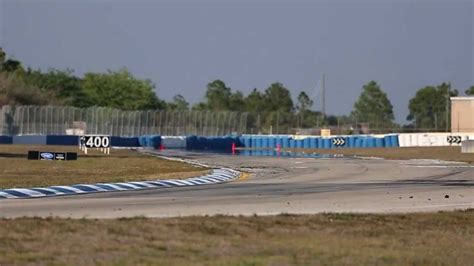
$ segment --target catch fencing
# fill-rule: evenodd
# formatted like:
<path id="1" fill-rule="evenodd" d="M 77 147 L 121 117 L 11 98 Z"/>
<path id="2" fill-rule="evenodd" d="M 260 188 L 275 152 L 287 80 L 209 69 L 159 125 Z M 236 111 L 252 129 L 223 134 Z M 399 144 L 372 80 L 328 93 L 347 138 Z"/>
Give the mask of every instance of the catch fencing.
<path id="1" fill-rule="evenodd" d="M 99 107 L 80 108 L 63 106 L 3 106 L 1 110 L 0 126 L 2 135 L 27 135 L 31 134 L 52 135 L 63 135 L 69 132 L 80 132 L 84 134 L 106 134 L 116 136 L 165 135 L 201 135 L 205 136 L 216 135 L 226 135 L 234 133 L 246 133 L 248 114 L 235 112 L 187 111 L 152 110 L 148 111 L 125 111 L 111 108 Z"/>
<path id="2" fill-rule="evenodd" d="M 289 112 L 263 112 L 255 113 L 226 111 L 170 110 L 127 111 L 104 107 L 94 107 L 82 108 L 67 106 L 12 106 L 4 105 L 0 111 L 0 135 L 62 135 L 103 134 L 125 137 L 147 135 L 180 136 L 188 135 L 211 136 L 220 136 L 234 134 L 284 134 L 319 135 L 322 128 L 330 128 L 332 135 L 377 134 L 415 132 L 439 132 L 445 130 L 438 128 L 397 127 L 389 128 L 379 128 L 377 124 L 362 123 L 361 121 L 326 117 L 320 115 L 303 116 L 297 113 Z"/>

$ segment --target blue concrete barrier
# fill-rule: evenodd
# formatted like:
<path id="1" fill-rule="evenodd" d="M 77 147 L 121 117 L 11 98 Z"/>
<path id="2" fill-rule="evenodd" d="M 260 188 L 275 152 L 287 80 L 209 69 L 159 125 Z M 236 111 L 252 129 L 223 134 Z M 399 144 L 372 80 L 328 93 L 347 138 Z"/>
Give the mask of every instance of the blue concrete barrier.
<path id="1" fill-rule="evenodd" d="M 18 144 L 37 145 L 46 145 L 46 141 L 47 137 L 46 135 L 24 135 L 20 136 L 13 136 L 12 143 L 13 144 Z M 77 142 L 76 145 L 78 144 Z"/>
<path id="2" fill-rule="evenodd" d="M 310 138 L 310 142 L 309 145 L 311 149 L 317 149 L 318 147 L 318 145 L 317 138 Z"/>
<path id="3" fill-rule="evenodd" d="M 297 141 L 296 139 L 296 148 L 300 148 L 299 149 L 303 148 L 303 140 L 302 139 L 298 139 Z"/>
<path id="4" fill-rule="evenodd" d="M 269 138 L 267 137 L 263 137 L 262 140 L 262 148 L 268 148 L 269 146 Z"/>
<path id="5" fill-rule="evenodd" d="M 254 137 L 250 137 L 251 144 L 250 147 L 255 148 L 256 146 L 256 138 Z"/>
<path id="6" fill-rule="evenodd" d="M 393 147 L 393 145 L 392 141 L 391 136 L 387 135 L 388 136 L 384 136 L 384 147 Z"/>
<path id="7" fill-rule="evenodd" d="M 244 140 L 244 147 L 247 148 L 251 148 L 251 138 L 247 137 L 245 137 Z"/>
<path id="8" fill-rule="evenodd" d="M 384 147 L 384 138 L 375 138 L 375 147 L 380 148 Z"/>
<path id="9" fill-rule="evenodd" d="M 269 148 L 276 148 L 277 140 L 279 138 L 275 137 L 270 137 L 269 142 Z"/>
<path id="10" fill-rule="evenodd" d="M 348 139 L 347 142 L 347 147 L 350 147 L 351 148 L 356 146 L 356 137 L 351 136 L 346 139 Z"/>
<path id="11" fill-rule="evenodd" d="M 362 140 L 366 137 L 355 137 L 355 146 L 353 147 L 358 148 L 362 148 L 363 146 L 364 141 Z"/>
<path id="12" fill-rule="evenodd" d="M 368 148 L 372 148 L 375 147 L 375 139 L 372 137 L 368 137 L 367 140 L 367 146 Z"/>
<path id="13" fill-rule="evenodd" d="M 162 139 L 160 135 L 154 135 L 150 136 L 147 136 L 147 147 L 156 149 L 160 148 L 162 141 Z"/>
<path id="14" fill-rule="evenodd" d="M 282 148 L 289 148 L 290 146 L 289 141 L 290 143 L 290 138 L 286 137 L 282 137 Z"/>
<path id="15" fill-rule="evenodd" d="M 139 145 L 142 147 L 147 147 L 147 140 L 148 140 L 146 136 L 140 136 L 138 137 Z"/>
<path id="16" fill-rule="evenodd" d="M 297 147 L 296 144 L 296 140 L 292 139 L 290 139 L 289 142 L 289 148 L 296 148 Z"/>
<path id="17" fill-rule="evenodd" d="M 317 138 L 317 145 L 319 149 L 323 149 L 324 147 L 324 139 L 322 138 Z"/>
<path id="18" fill-rule="evenodd" d="M 283 144 L 283 138 L 281 137 L 277 137 L 276 140 L 275 147 L 279 147 L 282 148 Z"/>
<path id="19" fill-rule="evenodd" d="M 199 150 L 230 150 L 233 142 L 236 147 L 241 147 L 257 149 L 273 149 L 279 146 L 284 149 L 287 148 L 312 149 L 321 149 L 338 148 L 332 142 L 333 138 L 311 137 L 296 140 L 289 136 L 263 136 L 254 135 L 250 136 L 239 136 L 211 137 L 189 136 L 185 138 L 185 145 L 186 149 Z M 78 141 L 78 136 L 59 135 L 51 135 L 47 136 L 37 135 L 28 135 L 24 136 L 0 136 L 0 144 L 23 144 L 40 145 L 44 144 L 51 145 L 77 145 Z M 341 146 L 343 148 L 348 148 L 399 147 L 398 137 L 397 133 L 380 137 L 376 137 L 365 135 L 355 135 L 345 137 L 345 145 Z M 147 135 L 136 137 L 111 137 L 111 145 L 125 147 L 138 147 L 159 148 L 163 143 L 163 139 L 158 135 Z"/>
<path id="20" fill-rule="evenodd" d="M 111 146 L 120 147 L 138 147 L 140 146 L 138 137 L 116 137 L 112 136 L 111 139 Z"/>
<path id="21" fill-rule="evenodd" d="M 46 145 L 78 145 L 79 143 L 79 136 L 65 135 L 47 135 L 46 138 Z"/>
<path id="22" fill-rule="evenodd" d="M 303 139 L 303 148 L 308 149 L 310 148 L 310 138 L 307 138 Z"/>
<path id="23" fill-rule="evenodd" d="M 331 146 L 331 139 L 327 138 L 326 138 L 324 139 L 323 140 L 323 149 L 329 149 Z"/>
<path id="24" fill-rule="evenodd" d="M 398 135 L 390 135 L 391 143 L 391 147 L 397 147 L 401 146 L 399 144 L 399 140 Z"/>
<path id="25" fill-rule="evenodd" d="M 263 146 L 263 139 L 261 137 L 257 137 L 256 142 L 256 148 L 262 148 Z"/>
<path id="26" fill-rule="evenodd" d="M 13 137 L 9 136 L 0 136 L 0 144 L 13 144 Z"/>

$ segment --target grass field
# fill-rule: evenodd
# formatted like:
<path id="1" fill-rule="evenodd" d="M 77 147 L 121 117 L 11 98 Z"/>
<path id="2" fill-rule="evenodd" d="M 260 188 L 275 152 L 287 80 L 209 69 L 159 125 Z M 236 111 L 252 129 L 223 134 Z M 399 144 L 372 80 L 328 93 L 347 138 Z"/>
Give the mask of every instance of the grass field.
<path id="1" fill-rule="evenodd" d="M 347 155 L 370 156 L 388 159 L 400 159 L 404 160 L 413 159 L 435 159 L 451 161 L 467 162 L 474 165 L 474 154 L 461 153 L 461 147 L 404 147 L 402 148 L 349 148 L 327 149 L 290 149 L 293 151 L 313 152 L 323 154 L 340 154 Z"/>
<path id="2" fill-rule="evenodd" d="M 19 187 L 38 187 L 56 185 L 68 185 L 82 183 L 113 182 L 118 182 L 152 180 L 167 178 L 184 178 L 208 173 L 208 169 L 200 168 L 183 163 L 161 159 L 129 150 L 111 150 L 111 155 L 105 155 L 96 151 L 90 151 L 89 155 L 83 155 L 76 146 L 43 146 L 21 145 L 0 145 L 0 189 Z M 77 161 L 42 161 L 26 160 L 28 150 L 55 151 L 64 151 L 79 152 L 79 157 Z"/>
<path id="3" fill-rule="evenodd" d="M 138 218 L 111 220 L 86 220 L 23 218 L 10 220 L 0 219 L 0 265 L 19 264 L 76 264 L 152 265 L 282 265 L 295 264 L 312 265 L 349 265 L 401 265 L 471 265 L 474 261 L 474 210 L 456 212 L 401 215 L 330 214 L 310 215 L 286 215 L 259 217 L 232 217 L 226 216 L 156 219 Z"/>

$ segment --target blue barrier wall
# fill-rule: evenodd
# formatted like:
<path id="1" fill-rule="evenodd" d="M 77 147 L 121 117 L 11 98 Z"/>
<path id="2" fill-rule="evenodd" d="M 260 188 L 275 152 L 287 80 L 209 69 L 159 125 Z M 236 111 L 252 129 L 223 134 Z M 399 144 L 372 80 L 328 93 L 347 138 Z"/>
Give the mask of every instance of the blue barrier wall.
<path id="1" fill-rule="evenodd" d="M 186 139 L 186 148 L 190 150 L 211 150 L 230 151 L 232 150 L 232 146 L 234 143 L 236 147 L 242 147 L 251 148 L 245 145 L 256 143 L 259 142 L 261 145 L 261 139 L 260 141 L 256 138 L 248 139 L 240 137 L 206 137 L 188 136 Z"/>
<path id="2" fill-rule="evenodd" d="M 13 137 L 9 136 L 0 136 L 0 144 L 13 144 Z"/>
<path id="3" fill-rule="evenodd" d="M 379 148 L 381 147 L 385 147 L 384 144 L 385 144 L 384 139 L 385 138 L 375 138 L 375 146 Z"/>
<path id="4" fill-rule="evenodd" d="M 111 145 L 117 147 L 138 147 L 140 146 L 139 139 L 138 137 L 116 137 L 112 136 L 111 139 Z"/>
<path id="5" fill-rule="evenodd" d="M 79 143 L 79 138 L 78 136 L 64 135 L 50 135 L 46 136 L 46 145 L 78 145 Z"/>
<path id="6" fill-rule="evenodd" d="M 276 146 L 277 139 L 276 137 L 273 137 L 269 138 L 269 148 L 276 148 L 277 144 Z"/>
<path id="7" fill-rule="evenodd" d="M 47 136 L 43 135 L 25 135 L 21 136 L 13 136 L 12 143 L 13 144 L 18 144 L 37 145 L 46 145 L 46 142 Z M 76 145 L 78 144 L 77 142 Z"/>
<path id="8" fill-rule="evenodd" d="M 310 148 L 314 149 L 318 148 L 318 144 L 317 146 L 318 143 L 317 138 L 310 138 Z"/>
<path id="9" fill-rule="evenodd" d="M 272 136 L 256 135 L 214 137 L 189 136 L 185 138 L 187 149 L 196 150 L 231 150 L 233 142 L 236 147 L 240 147 L 256 149 L 274 149 L 279 146 L 284 149 L 289 148 L 311 149 L 348 148 L 364 148 L 399 147 L 399 139 L 397 134 L 392 134 L 379 137 L 367 135 L 341 136 L 334 136 L 330 138 L 316 137 L 310 137 L 299 139 L 294 139 L 290 136 Z M 0 144 L 18 144 L 41 145 L 78 145 L 79 136 L 57 135 L 26 135 L 24 136 L 0 136 Z M 122 147 L 136 147 L 159 148 L 163 141 L 162 137 L 158 135 L 146 135 L 148 136 L 130 137 L 111 137 L 111 145 Z M 332 143 L 335 138 L 344 138 L 346 144 L 339 146 Z"/>

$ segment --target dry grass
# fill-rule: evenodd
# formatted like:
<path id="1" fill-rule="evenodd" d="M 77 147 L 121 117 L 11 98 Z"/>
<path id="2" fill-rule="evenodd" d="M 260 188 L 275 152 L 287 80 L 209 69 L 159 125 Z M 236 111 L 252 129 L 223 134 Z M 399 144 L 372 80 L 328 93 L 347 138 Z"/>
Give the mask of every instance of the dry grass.
<path id="1" fill-rule="evenodd" d="M 230 217 L 226 216 L 155 219 L 140 218 L 108 220 L 87 220 L 24 218 L 9 220 L 0 218 L 0 265 L 19 264 L 63 264 L 166 265 L 286 265 L 290 264 L 315 265 L 338 265 L 342 264 L 359 265 L 409 265 L 471 265 L 474 261 L 474 210 L 457 212 L 398 215 L 329 214 L 313 215 L 285 215 L 261 217 Z"/>
<path id="2" fill-rule="evenodd" d="M 400 159 L 404 160 L 409 159 L 436 159 L 450 161 L 455 161 L 466 162 L 474 164 L 474 154 L 461 153 L 461 147 L 405 147 L 401 148 L 349 148 L 327 149 L 291 149 L 295 151 L 314 152 L 322 154 L 341 154 L 346 155 L 371 156 L 389 159 Z"/>
<path id="3" fill-rule="evenodd" d="M 121 182 L 145 180 L 153 180 L 163 178 L 183 178 L 200 175 L 208 172 L 208 169 L 200 168 L 183 163 L 161 159 L 139 153 L 135 151 L 125 150 L 112 150 L 110 155 L 104 155 L 96 151 L 87 155 L 83 155 L 77 147 L 65 146 L 43 146 L 21 145 L 0 145 L 0 189 L 19 187 L 38 187 L 56 185 L 68 185 L 82 183 L 113 182 Z M 79 157 L 77 161 L 42 161 L 26 160 L 27 150 L 54 151 L 62 151 L 79 152 Z"/>

